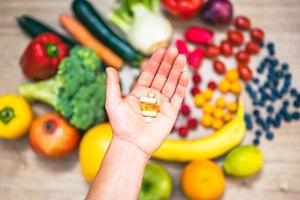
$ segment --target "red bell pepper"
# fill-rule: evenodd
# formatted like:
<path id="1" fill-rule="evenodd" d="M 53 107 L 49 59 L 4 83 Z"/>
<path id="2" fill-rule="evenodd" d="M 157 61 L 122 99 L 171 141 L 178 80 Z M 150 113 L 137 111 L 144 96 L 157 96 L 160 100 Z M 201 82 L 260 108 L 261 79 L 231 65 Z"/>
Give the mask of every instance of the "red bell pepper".
<path id="1" fill-rule="evenodd" d="M 32 40 L 26 49 L 21 58 L 20 63 L 23 73 L 29 78 L 36 80 L 40 80 L 49 78 L 56 73 L 58 66 L 60 62 L 68 53 L 68 48 L 66 44 L 64 44 L 58 36 L 52 33 L 42 33 Z"/>
<path id="2" fill-rule="evenodd" d="M 186 19 L 190 18 L 199 12 L 203 5 L 204 1 L 202 0 L 162 0 L 162 4 L 163 4 L 165 9 L 170 13 L 176 17 L 177 17 L 181 19 Z"/>

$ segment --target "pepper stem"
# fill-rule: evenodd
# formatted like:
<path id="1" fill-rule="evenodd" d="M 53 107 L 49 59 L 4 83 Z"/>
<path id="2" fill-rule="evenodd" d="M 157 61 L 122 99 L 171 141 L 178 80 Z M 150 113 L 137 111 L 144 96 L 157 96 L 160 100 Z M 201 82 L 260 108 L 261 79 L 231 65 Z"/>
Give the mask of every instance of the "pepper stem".
<path id="1" fill-rule="evenodd" d="M 52 43 L 48 43 L 45 48 L 46 50 L 47 55 L 49 55 L 51 57 L 55 57 L 59 54 L 59 50 L 57 46 L 56 45 Z"/>
<path id="2" fill-rule="evenodd" d="M 9 107 L 6 107 L 0 111 L 0 119 L 4 124 L 8 124 L 15 116 L 14 110 L 13 109 Z"/>

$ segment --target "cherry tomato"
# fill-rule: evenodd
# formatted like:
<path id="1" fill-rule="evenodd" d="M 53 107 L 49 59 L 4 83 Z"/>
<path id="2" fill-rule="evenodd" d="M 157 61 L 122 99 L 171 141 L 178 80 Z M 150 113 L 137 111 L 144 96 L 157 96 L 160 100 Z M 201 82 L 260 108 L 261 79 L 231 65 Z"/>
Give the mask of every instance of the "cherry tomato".
<path id="1" fill-rule="evenodd" d="M 239 31 L 233 30 L 229 30 L 227 34 L 228 36 L 229 41 L 234 45 L 236 46 L 240 46 L 243 42 L 244 41 L 244 37 L 243 34 Z"/>
<path id="2" fill-rule="evenodd" d="M 246 47 L 246 51 L 251 54 L 255 54 L 259 53 L 260 49 L 260 48 L 259 44 L 253 41 L 251 41 L 247 43 Z"/>
<path id="3" fill-rule="evenodd" d="M 221 48 L 221 52 L 224 56 L 228 57 L 231 56 L 233 51 L 232 46 L 229 41 L 225 40 L 224 39 L 221 43 L 220 48 Z"/>
<path id="4" fill-rule="evenodd" d="M 247 81 L 251 80 L 253 74 L 251 69 L 248 67 L 240 67 L 239 69 L 238 67 L 239 76 L 240 76 L 242 80 Z"/>
<path id="5" fill-rule="evenodd" d="M 179 135 L 184 138 L 185 137 L 187 137 L 188 133 L 188 129 L 185 127 L 180 127 L 178 130 Z"/>
<path id="6" fill-rule="evenodd" d="M 236 60 L 240 63 L 248 63 L 250 59 L 250 57 L 249 53 L 248 53 L 245 51 L 239 51 L 236 55 Z"/>
<path id="7" fill-rule="evenodd" d="M 200 87 L 194 86 L 191 90 L 191 94 L 194 96 L 199 93 L 202 91 L 198 88 Z"/>
<path id="8" fill-rule="evenodd" d="M 191 112 L 191 111 L 190 107 L 186 104 L 182 104 L 181 107 L 181 112 L 184 116 L 188 116 Z"/>
<path id="9" fill-rule="evenodd" d="M 194 74 L 192 78 L 194 83 L 196 84 L 200 83 L 202 79 L 200 75 L 201 74 Z"/>
<path id="10" fill-rule="evenodd" d="M 219 74 L 224 74 L 226 71 L 226 67 L 223 62 L 222 62 L 218 60 L 214 60 L 213 65 L 214 71 Z"/>
<path id="11" fill-rule="evenodd" d="M 217 84 L 213 81 L 209 81 L 207 87 L 212 90 L 215 90 L 217 88 Z"/>
<path id="12" fill-rule="evenodd" d="M 235 25 L 238 29 L 247 30 L 251 27 L 251 23 L 249 19 L 250 18 L 248 18 L 244 16 L 240 16 L 236 17 L 234 24 L 235 24 Z"/>
<path id="13" fill-rule="evenodd" d="M 208 58 L 212 58 L 217 56 L 220 55 L 220 48 L 215 45 L 211 45 L 204 50 L 204 55 Z"/>
<path id="14" fill-rule="evenodd" d="M 251 38 L 256 41 L 260 41 L 264 39 L 264 31 L 258 28 L 253 28 L 250 33 Z"/>
<path id="15" fill-rule="evenodd" d="M 191 119 L 188 119 L 187 123 L 187 127 L 191 129 L 195 129 L 197 127 L 198 123 L 197 119 L 193 118 L 189 118 Z"/>

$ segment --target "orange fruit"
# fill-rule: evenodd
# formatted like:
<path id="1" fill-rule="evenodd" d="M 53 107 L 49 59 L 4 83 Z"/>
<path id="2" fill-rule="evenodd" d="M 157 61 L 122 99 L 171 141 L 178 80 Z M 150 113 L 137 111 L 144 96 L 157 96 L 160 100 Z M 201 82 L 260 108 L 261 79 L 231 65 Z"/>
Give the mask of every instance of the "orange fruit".
<path id="1" fill-rule="evenodd" d="M 189 199 L 194 200 L 215 200 L 220 198 L 224 192 L 225 182 L 224 176 L 222 171 L 218 165 L 211 161 L 207 160 L 196 160 L 188 164 L 184 169 L 181 176 L 181 181 L 182 189 L 185 194 Z"/>

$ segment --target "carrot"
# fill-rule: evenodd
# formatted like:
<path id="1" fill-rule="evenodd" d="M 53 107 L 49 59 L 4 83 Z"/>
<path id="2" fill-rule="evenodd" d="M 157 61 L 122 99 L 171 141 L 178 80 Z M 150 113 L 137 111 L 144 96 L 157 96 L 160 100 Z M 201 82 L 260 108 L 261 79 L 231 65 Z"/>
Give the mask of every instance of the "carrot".
<path id="1" fill-rule="evenodd" d="M 94 37 L 82 24 L 73 17 L 67 14 L 61 14 L 60 17 L 60 22 L 63 27 L 80 43 L 94 50 L 101 59 L 109 66 L 119 69 L 123 66 L 123 60 L 111 50 Z"/>

